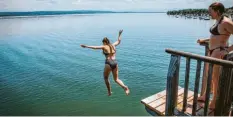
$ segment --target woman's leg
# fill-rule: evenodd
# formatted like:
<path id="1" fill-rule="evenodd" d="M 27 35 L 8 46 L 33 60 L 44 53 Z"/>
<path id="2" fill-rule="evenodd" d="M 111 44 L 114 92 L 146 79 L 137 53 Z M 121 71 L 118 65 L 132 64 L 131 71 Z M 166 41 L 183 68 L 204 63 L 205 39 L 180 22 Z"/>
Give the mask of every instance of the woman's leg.
<path id="1" fill-rule="evenodd" d="M 203 95 L 200 96 L 200 98 L 199 96 L 197 100 L 200 101 L 205 101 L 206 91 L 207 85 L 208 73 L 209 67 L 209 63 L 206 62 L 204 65 L 205 65 L 205 69 L 203 74 L 204 74 L 203 78 L 204 80 L 203 84 L 204 83 L 203 85 L 204 89 L 203 87 L 204 92 L 203 90 Z M 207 56 L 210 56 L 210 52 L 209 51 Z M 211 85 L 211 90 L 212 88 L 212 83 Z"/>
<path id="2" fill-rule="evenodd" d="M 212 76 L 211 87 L 213 91 L 213 98 L 210 103 L 209 106 L 210 109 L 214 109 L 215 107 L 217 92 L 219 78 L 220 72 L 220 66 L 218 65 L 214 65 L 213 67 Z M 214 50 L 211 56 L 211 57 L 216 58 L 222 59 L 220 57 L 220 53 L 224 51 L 220 51 L 220 49 L 215 49 L 217 50 Z M 202 96 L 198 97 L 198 101 L 199 100 L 205 101 L 205 97 L 206 93 L 205 91 L 204 94 Z M 205 75 L 206 79 L 208 76 L 208 67 L 205 71 L 207 74 Z M 203 106 L 205 105 L 200 105 Z"/>
<path id="3" fill-rule="evenodd" d="M 207 84 L 208 72 L 209 68 L 208 70 L 209 66 L 209 64 L 207 63 L 205 63 L 205 71 L 204 69 L 205 74 L 204 72 L 204 77 L 202 77 L 206 80 L 202 83 L 204 83 L 203 87 L 204 85 L 204 90 L 203 88 L 204 91 L 202 96 L 201 94 L 200 98 L 199 96 L 197 100 L 200 101 L 205 101 L 206 93 Z M 211 88 L 212 90 L 212 87 Z"/>
<path id="4" fill-rule="evenodd" d="M 108 92 L 108 96 L 111 96 L 111 92 L 112 94 L 111 89 L 111 88 L 109 80 L 109 76 L 111 69 L 109 65 L 105 64 L 104 72 L 103 76 L 104 74 L 104 78 L 105 82 Z"/>
<path id="5" fill-rule="evenodd" d="M 217 91 L 219 79 L 220 71 L 220 66 L 218 65 L 214 65 L 213 67 L 212 78 L 213 92 L 213 98 L 210 103 L 209 107 L 210 109 L 214 109 L 215 107 L 216 99 L 217 95 Z M 220 49 L 216 49 L 218 50 L 214 51 L 212 55 L 211 56 L 211 57 L 221 59 L 220 57 L 220 53 L 225 51 L 220 51 Z"/>
<path id="6" fill-rule="evenodd" d="M 112 70 L 113 75 L 114 79 L 114 81 L 124 89 L 127 96 L 130 92 L 130 91 L 128 87 L 124 85 L 124 83 L 119 79 L 118 74 L 118 64 L 115 69 Z"/>

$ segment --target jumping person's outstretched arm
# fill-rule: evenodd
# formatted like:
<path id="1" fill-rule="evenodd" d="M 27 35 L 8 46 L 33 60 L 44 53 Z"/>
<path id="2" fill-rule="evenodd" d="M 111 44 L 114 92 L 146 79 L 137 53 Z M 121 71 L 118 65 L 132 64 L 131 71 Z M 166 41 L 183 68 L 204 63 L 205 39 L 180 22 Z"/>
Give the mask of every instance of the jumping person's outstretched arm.
<path id="1" fill-rule="evenodd" d="M 84 48 L 97 49 L 103 49 L 105 47 L 103 46 L 89 46 L 81 44 L 80 46 Z"/>
<path id="2" fill-rule="evenodd" d="M 118 40 L 112 44 L 115 46 L 116 46 L 120 44 L 121 40 L 121 35 L 123 31 L 124 30 L 121 30 L 119 31 Z"/>

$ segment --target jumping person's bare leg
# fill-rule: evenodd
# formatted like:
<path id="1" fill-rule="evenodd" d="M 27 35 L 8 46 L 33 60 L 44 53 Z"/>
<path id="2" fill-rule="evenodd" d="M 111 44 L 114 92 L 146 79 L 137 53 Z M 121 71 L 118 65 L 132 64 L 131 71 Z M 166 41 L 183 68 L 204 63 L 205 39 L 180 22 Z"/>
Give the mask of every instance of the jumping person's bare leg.
<path id="1" fill-rule="evenodd" d="M 112 92 L 111 93 L 111 88 L 109 80 L 109 76 L 111 69 L 109 65 L 105 65 L 104 72 L 104 78 L 105 82 L 108 92 L 108 96 L 111 96 Z"/>
<path id="2" fill-rule="evenodd" d="M 125 85 L 124 84 L 119 78 L 118 75 L 118 66 L 113 70 L 112 71 L 114 79 L 115 82 L 122 87 L 125 91 L 126 95 L 129 95 L 130 91 L 128 87 Z"/>

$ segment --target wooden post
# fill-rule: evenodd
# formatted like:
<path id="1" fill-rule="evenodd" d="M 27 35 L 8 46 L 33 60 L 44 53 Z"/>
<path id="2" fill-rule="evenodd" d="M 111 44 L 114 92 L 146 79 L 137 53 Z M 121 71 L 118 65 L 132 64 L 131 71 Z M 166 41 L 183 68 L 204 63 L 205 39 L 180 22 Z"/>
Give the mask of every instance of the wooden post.
<path id="1" fill-rule="evenodd" d="M 197 60 L 196 76 L 195 82 L 194 95 L 193 102 L 192 115 L 195 116 L 196 115 L 197 101 L 198 96 L 199 84 L 200 78 L 201 64 L 201 60 Z"/>
<path id="2" fill-rule="evenodd" d="M 180 56 L 175 55 L 171 55 L 171 58 L 168 71 L 167 76 L 167 80 L 166 97 L 166 101 L 165 114 L 166 116 L 170 116 L 174 115 L 174 110 L 176 106 L 177 102 L 178 90 L 179 71 L 180 63 Z"/>
<path id="3" fill-rule="evenodd" d="M 230 114 L 228 115 L 233 116 L 233 94 L 230 95 L 232 95 L 231 98 L 231 103 Z M 232 78 L 231 85 L 231 89 L 230 90 L 232 94 L 233 88 L 233 80 Z M 232 76 L 233 78 L 233 74 L 232 72 Z M 233 59 L 233 58 L 232 57 L 232 59 Z"/>
<path id="4" fill-rule="evenodd" d="M 184 87 L 185 85 L 184 90 L 183 104 L 183 108 L 182 111 L 185 112 L 186 111 L 187 101 L 188 90 L 189 80 L 190 66 L 190 58 L 187 57 L 186 60 L 186 64 L 185 79 L 185 83 Z"/>
<path id="5" fill-rule="evenodd" d="M 232 89 L 233 91 L 233 77 L 232 79 L 233 75 L 233 68 L 227 70 L 229 70 L 228 73 L 229 71 L 229 76 L 228 77 L 229 81 L 226 81 L 226 85 L 229 86 L 224 89 L 225 90 L 226 88 L 227 92 L 225 95 L 226 99 L 225 100 L 225 106 L 226 104 L 225 109 L 226 109 L 230 110 L 231 106 L 231 104 L 233 100 L 232 99 L 233 93 Z M 224 114 L 229 114 L 229 112 L 228 112 Z"/>
<path id="6" fill-rule="evenodd" d="M 232 103 L 228 103 L 226 102 L 230 102 L 232 101 L 231 99 L 232 95 L 231 90 L 230 90 L 232 86 L 231 81 L 232 83 L 232 76 L 233 78 L 232 73 L 232 68 L 227 67 L 223 67 L 221 70 L 220 75 L 219 82 L 217 90 L 217 94 L 216 103 L 215 111 L 214 115 L 217 116 L 225 116 L 229 114 L 230 106 L 231 106 L 230 104 Z M 229 95 L 230 93 L 231 95 Z M 231 98 L 228 98 L 229 97 Z"/>
<path id="7" fill-rule="evenodd" d="M 214 115 L 217 116 L 219 115 L 224 116 L 229 115 L 230 113 L 229 111 L 231 110 L 233 102 L 233 72 L 233 68 L 231 67 L 222 67 L 220 74 L 219 84 L 218 87 L 217 94 L 216 107 Z M 233 53 L 231 53 L 227 55 L 226 59 L 230 61 L 233 61 Z"/>
<path id="8" fill-rule="evenodd" d="M 230 112 L 229 116 L 233 116 L 233 101 L 231 104 Z"/>
<path id="9" fill-rule="evenodd" d="M 205 71 L 207 65 L 208 64 L 204 62 L 203 74 L 202 79 L 202 84 L 201 91 L 201 95 L 203 95 L 206 89 L 207 77 L 209 77 L 205 74 L 207 74 Z M 205 46 L 205 56 L 209 56 L 208 55 L 209 48 L 208 43 L 202 45 Z M 206 77 L 205 78 L 205 76 L 206 76 Z"/>
<path id="10" fill-rule="evenodd" d="M 231 82 L 231 87 L 230 92 L 231 90 L 230 94 L 231 93 L 230 95 L 232 95 L 231 97 L 231 103 L 230 101 L 231 104 L 230 113 L 231 111 L 230 116 L 233 116 L 233 94 L 232 94 L 233 88 L 233 78 Z M 227 55 L 227 60 L 232 61 L 233 61 L 233 53 L 231 53 Z M 232 22 L 233 20 L 233 14 L 231 14 L 232 16 Z M 232 78 L 233 76 L 233 71 L 232 73 Z M 229 96 L 229 98 L 230 98 L 230 97 Z"/>
<path id="11" fill-rule="evenodd" d="M 208 108 L 209 104 L 210 90 L 212 78 L 213 66 L 213 64 L 209 63 L 208 80 L 207 78 L 207 80 L 206 95 L 205 100 L 204 115 L 204 116 L 208 116 Z"/>
<path id="12" fill-rule="evenodd" d="M 222 66 L 224 66 L 222 70 L 222 72 L 220 72 L 221 77 L 219 79 L 219 84 L 217 89 L 218 95 L 217 93 L 216 107 L 214 113 L 216 115 L 225 115 L 229 114 L 230 106 L 229 106 L 231 101 L 232 103 L 233 99 L 233 62 L 228 60 L 223 60 L 211 57 L 201 56 L 196 54 L 185 52 L 168 49 L 164 50 L 168 53 L 172 54 L 170 63 L 169 67 L 169 71 L 167 77 L 167 87 L 166 92 L 167 90 L 166 100 L 165 115 L 168 116 L 174 115 L 174 111 L 177 101 L 177 92 L 179 72 L 180 56 L 187 57 L 191 59 L 196 59 L 197 61 L 196 77 L 195 82 L 194 95 L 193 102 L 192 115 L 196 115 L 197 103 L 197 99 L 199 87 L 200 76 L 201 66 L 201 62 L 203 61 L 206 63 L 216 64 Z M 206 97 L 207 100 L 206 105 L 204 111 L 205 111 L 205 115 L 207 114 L 208 102 L 209 96 Z M 212 75 L 209 75 L 209 78 L 207 78 L 210 83 Z M 227 55 L 231 56 L 231 60 L 233 60 L 233 53 Z M 207 92 L 210 91 L 210 86 L 208 83 Z M 212 68 L 210 66 L 210 72 Z M 227 77 L 228 79 L 225 78 Z"/>

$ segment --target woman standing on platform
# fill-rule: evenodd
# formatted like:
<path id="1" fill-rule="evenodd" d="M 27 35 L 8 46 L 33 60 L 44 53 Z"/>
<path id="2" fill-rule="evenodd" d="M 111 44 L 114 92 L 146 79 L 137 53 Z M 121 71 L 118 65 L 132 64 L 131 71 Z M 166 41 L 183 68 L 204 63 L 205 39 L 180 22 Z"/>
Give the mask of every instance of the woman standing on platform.
<path id="1" fill-rule="evenodd" d="M 216 22 L 210 29 L 210 31 L 211 35 L 209 39 L 198 39 L 197 43 L 202 43 L 208 41 L 209 43 L 209 49 L 208 56 L 220 59 L 223 59 L 224 55 L 226 55 L 228 52 L 233 50 L 233 46 L 230 46 L 229 48 L 228 41 L 229 39 L 231 34 L 233 34 L 233 23 L 231 19 L 223 15 L 225 11 L 225 8 L 223 4 L 218 2 L 215 2 L 210 5 L 208 10 L 211 17 L 211 18 L 216 20 Z M 213 98 L 210 103 L 209 108 L 211 109 L 215 109 L 215 107 L 217 92 L 220 70 L 220 66 L 218 65 L 214 65 L 213 67 L 212 82 L 213 94 Z M 204 94 L 202 96 L 198 97 L 198 101 L 205 101 L 206 92 L 204 90 Z M 208 64 L 206 69 L 205 70 L 206 75 L 208 72 Z M 208 77 L 206 76 L 205 76 L 206 78 Z"/>

